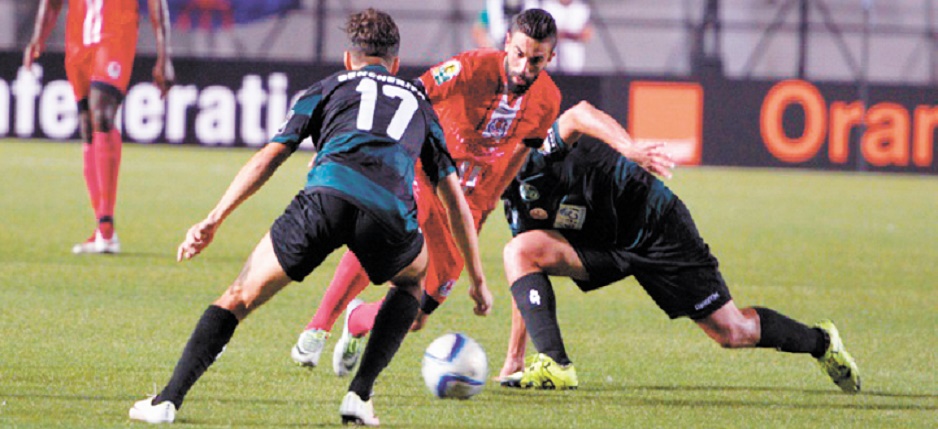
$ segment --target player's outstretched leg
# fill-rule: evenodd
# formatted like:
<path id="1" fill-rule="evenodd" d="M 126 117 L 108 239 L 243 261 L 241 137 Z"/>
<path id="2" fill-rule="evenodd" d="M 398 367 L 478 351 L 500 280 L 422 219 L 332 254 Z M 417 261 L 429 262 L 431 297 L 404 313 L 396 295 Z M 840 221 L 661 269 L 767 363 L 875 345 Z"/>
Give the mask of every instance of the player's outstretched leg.
<path id="1" fill-rule="evenodd" d="M 844 346 L 838 330 L 831 320 L 823 320 L 814 326 L 823 331 L 829 339 L 829 346 L 823 355 L 817 358 L 818 363 L 827 375 L 829 375 L 833 382 L 841 388 L 844 392 L 851 393 L 858 393 L 861 389 L 861 382 L 859 369 L 854 359 L 846 350 Z"/>
<path id="2" fill-rule="evenodd" d="M 364 335 L 356 337 L 350 332 L 350 318 L 354 310 L 365 302 L 357 298 L 348 305 L 346 310 L 345 319 L 342 334 L 335 346 L 333 353 L 333 368 L 336 375 L 342 377 L 347 375 L 352 372 L 357 365 L 362 353 L 365 343 Z"/>
<path id="3" fill-rule="evenodd" d="M 159 395 L 136 402 L 129 412 L 130 419 L 152 423 L 172 423 L 175 418 L 176 411 L 180 408 L 188 391 L 221 353 L 233 334 L 239 322 L 236 316 L 231 311 L 212 304 L 206 309 L 196 326 L 187 343 L 170 380 Z"/>

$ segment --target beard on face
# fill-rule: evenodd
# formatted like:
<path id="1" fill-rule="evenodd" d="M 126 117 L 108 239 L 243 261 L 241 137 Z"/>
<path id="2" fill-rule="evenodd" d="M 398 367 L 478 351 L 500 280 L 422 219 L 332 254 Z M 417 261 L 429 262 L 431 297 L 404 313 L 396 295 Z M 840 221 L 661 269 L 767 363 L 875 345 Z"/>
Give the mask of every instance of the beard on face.
<path id="1" fill-rule="evenodd" d="M 536 76 L 528 81 L 522 74 L 514 74 L 508 67 L 508 65 L 506 61 L 505 68 L 507 79 L 507 87 L 510 92 L 517 95 L 525 93 L 533 84 L 537 77 Z M 518 77 L 524 82 L 519 84 L 515 82 L 515 77 Z"/>

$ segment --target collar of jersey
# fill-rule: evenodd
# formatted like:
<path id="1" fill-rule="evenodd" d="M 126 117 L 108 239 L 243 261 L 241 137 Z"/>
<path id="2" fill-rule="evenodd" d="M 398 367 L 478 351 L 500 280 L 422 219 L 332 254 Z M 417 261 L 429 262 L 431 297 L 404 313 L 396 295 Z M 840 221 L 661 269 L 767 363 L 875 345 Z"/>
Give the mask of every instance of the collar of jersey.
<path id="1" fill-rule="evenodd" d="M 371 64 L 373 65 L 368 65 L 362 68 L 361 70 L 369 71 L 380 72 L 384 74 L 390 74 L 390 73 L 384 66 L 375 64 Z"/>

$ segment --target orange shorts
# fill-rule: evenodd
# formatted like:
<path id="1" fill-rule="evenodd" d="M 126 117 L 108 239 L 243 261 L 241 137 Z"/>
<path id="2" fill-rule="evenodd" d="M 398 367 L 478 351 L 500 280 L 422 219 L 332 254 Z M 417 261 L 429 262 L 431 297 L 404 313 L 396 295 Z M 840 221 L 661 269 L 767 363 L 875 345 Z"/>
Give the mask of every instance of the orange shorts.
<path id="1" fill-rule="evenodd" d="M 81 43 L 68 43 L 66 49 L 65 66 L 68 79 L 73 88 L 76 100 L 80 101 L 87 98 L 92 83 L 105 85 L 118 91 L 119 96 L 126 94 L 130 79 L 135 55 L 137 36 L 136 26 L 133 30 L 115 35 L 103 35 L 100 42 L 86 47 Z"/>
<path id="2" fill-rule="evenodd" d="M 424 235 L 429 258 L 425 285 L 427 294 L 434 298 L 438 302 L 443 302 L 449 294 L 453 286 L 458 279 L 464 266 L 464 262 L 450 230 L 449 223 L 445 207 L 432 192 L 433 188 L 424 180 L 420 180 L 424 177 L 421 173 L 418 177 L 418 184 L 415 188 L 415 195 L 418 207 L 418 221 Z M 487 214 L 476 210 L 471 210 L 475 228 L 478 233 Z"/>

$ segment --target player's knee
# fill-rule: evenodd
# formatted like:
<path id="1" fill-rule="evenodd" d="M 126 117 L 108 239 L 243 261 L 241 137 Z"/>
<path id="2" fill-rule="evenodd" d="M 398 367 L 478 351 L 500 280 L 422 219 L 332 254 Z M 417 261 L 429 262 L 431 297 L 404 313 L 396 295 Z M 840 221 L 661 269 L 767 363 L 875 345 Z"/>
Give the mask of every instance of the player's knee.
<path id="1" fill-rule="evenodd" d="M 508 242 L 503 249 L 503 259 L 506 263 L 510 262 L 515 265 L 533 263 L 537 261 L 544 250 L 527 240 L 516 238 Z"/>
<path id="2" fill-rule="evenodd" d="M 113 115 L 109 114 L 108 109 L 93 109 L 90 114 L 91 118 L 91 125 L 93 130 L 99 132 L 108 132 L 114 128 L 114 122 Z"/>
<path id="3" fill-rule="evenodd" d="M 714 338 L 723 348 L 739 348 L 752 347 L 758 342 L 758 336 L 754 325 L 747 320 L 742 321 L 729 324 L 720 328 Z"/>
<path id="4" fill-rule="evenodd" d="M 256 306 L 256 300 L 252 298 L 237 281 L 224 292 L 222 296 L 213 303 L 215 305 L 230 311 L 240 320 L 245 318 Z"/>

